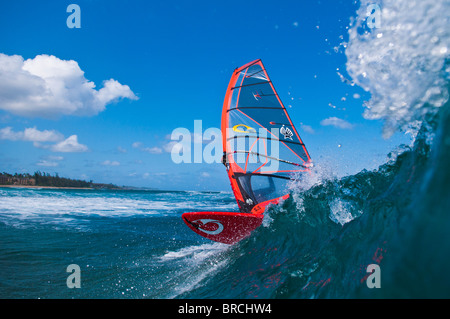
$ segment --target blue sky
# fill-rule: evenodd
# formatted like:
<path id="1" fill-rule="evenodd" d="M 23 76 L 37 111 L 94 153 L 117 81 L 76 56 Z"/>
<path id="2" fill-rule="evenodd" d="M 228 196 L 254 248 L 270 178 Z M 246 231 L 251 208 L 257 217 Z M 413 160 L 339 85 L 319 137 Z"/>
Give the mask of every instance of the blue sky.
<path id="1" fill-rule="evenodd" d="M 170 133 L 181 126 L 193 131 L 195 120 L 202 120 L 203 129 L 220 126 L 222 103 L 233 69 L 260 57 L 314 161 L 328 167 L 337 175 L 353 174 L 364 168 L 372 169 L 383 163 L 388 152 L 405 139 L 400 133 L 385 141 L 381 136 L 382 122 L 363 119 L 363 102 L 371 96 L 361 88 L 342 82 L 339 74 L 346 76 L 344 46 L 351 17 L 356 15 L 358 3 L 351 1 L 129 1 L 13 1 L 0 3 L 0 99 L 0 172 L 32 172 L 39 170 L 73 178 L 125 185 L 182 190 L 230 190 L 225 170 L 221 164 L 174 164 L 168 151 Z M 78 4 L 81 10 L 81 28 L 68 28 L 66 21 L 70 14 L 65 11 L 72 2 Z"/>

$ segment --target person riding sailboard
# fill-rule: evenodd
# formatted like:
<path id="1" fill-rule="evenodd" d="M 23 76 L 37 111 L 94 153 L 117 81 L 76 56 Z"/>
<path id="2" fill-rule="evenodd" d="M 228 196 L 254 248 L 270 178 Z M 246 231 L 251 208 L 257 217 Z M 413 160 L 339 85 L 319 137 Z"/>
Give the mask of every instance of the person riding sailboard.
<path id="1" fill-rule="evenodd" d="M 269 204 L 278 204 L 281 200 L 289 197 L 289 193 L 286 189 L 287 183 L 293 179 L 297 179 L 312 167 L 310 156 L 273 85 L 261 60 L 258 59 L 236 69 L 233 73 L 227 89 L 223 106 L 221 128 L 224 154 L 221 161 L 225 165 L 240 212 L 195 212 L 185 213 L 181 216 L 189 228 L 198 234 L 212 240 L 229 244 L 235 243 L 250 235 L 252 231 L 261 225 L 264 212 Z"/>

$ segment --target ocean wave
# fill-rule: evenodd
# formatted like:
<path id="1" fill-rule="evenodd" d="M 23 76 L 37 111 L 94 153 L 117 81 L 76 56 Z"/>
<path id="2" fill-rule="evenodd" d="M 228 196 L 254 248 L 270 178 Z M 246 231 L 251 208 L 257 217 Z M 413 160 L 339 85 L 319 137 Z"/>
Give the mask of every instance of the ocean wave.
<path id="1" fill-rule="evenodd" d="M 63 224 L 69 224 L 75 222 L 80 218 L 95 217 L 105 217 L 109 218 L 139 216 L 154 216 L 179 215 L 184 212 L 194 210 L 212 211 L 217 210 L 236 210 L 237 206 L 231 194 L 182 193 L 158 192 L 145 193 L 141 192 L 136 193 L 132 191 L 112 192 L 102 192 L 62 190 L 13 189 L 15 188 L 2 190 L 0 205 L 0 220 L 9 224 L 23 225 L 23 221 Z"/>
<path id="2" fill-rule="evenodd" d="M 450 7 L 450 1 L 431 1 L 389 0 L 377 1 L 361 0 L 361 5 L 349 30 L 349 40 L 346 46 L 347 70 L 352 79 L 351 84 L 360 86 L 372 95 L 365 103 L 365 117 L 369 119 L 382 119 L 385 123 L 383 134 L 387 138 L 399 129 L 414 136 L 412 145 L 401 145 L 388 154 L 385 162 L 376 169 L 338 178 L 326 167 L 316 167 L 300 181 L 289 184 L 290 197 L 280 204 L 269 207 L 262 225 L 247 238 L 235 245 L 231 251 L 240 251 L 221 268 L 216 270 L 208 282 L 200 283 L 182 295 L 187 298 L 202 296 L 227 298 L 450 298 L 450 280 L 443 275 L 450 260 L 450 238 L 447 233 L 450 226 L 450 200 L 447 193 L 450 188 L 450 116 L 449 89 Z M 378 3 L 381 10 L 381 23 L 379 28 L 369 29 L 366 23 L 368 5 Z M 371 289 L 367 284 L 368 266 L 375 264 L 381 268 L 381 289 Z"/>

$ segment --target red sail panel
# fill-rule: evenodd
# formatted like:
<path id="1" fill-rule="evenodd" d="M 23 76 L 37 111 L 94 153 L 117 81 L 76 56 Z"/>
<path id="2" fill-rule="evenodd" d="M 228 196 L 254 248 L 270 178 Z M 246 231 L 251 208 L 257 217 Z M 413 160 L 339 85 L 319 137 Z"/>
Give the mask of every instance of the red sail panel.
<path id="1" fill-rule="evenodd" d="M 286 185 L 289 180 L 295 178 L 309 170 L 310 162 L 310 156 L 274 87 L 262 62 L 258 59 L 235 70 L 228 85 L 222 112 L 222 126 L 224 157 L 232 187 L 237 201 L 242 212 L 255 212 L 270 203 L 277 202 L 281 197 L 286 198 Z"/>

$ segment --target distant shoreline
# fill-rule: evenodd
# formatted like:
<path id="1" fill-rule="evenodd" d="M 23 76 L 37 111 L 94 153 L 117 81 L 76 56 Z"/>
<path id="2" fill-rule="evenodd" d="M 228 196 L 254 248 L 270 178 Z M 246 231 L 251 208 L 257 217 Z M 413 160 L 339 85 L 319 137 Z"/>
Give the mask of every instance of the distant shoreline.
<path id="1" fill-rule="evenodd" d="M 29 185 L 0 185 L 0 188 L 13 188 L 34 189 L 63 189 L 84 190 L 116 190 L 137 191 L 161 191 L 161 190 L 154 188 L 137 187 L 127 186 L 110 188 L 102 187 L 73 187 L 53 186 L 49 186 Z"/>

